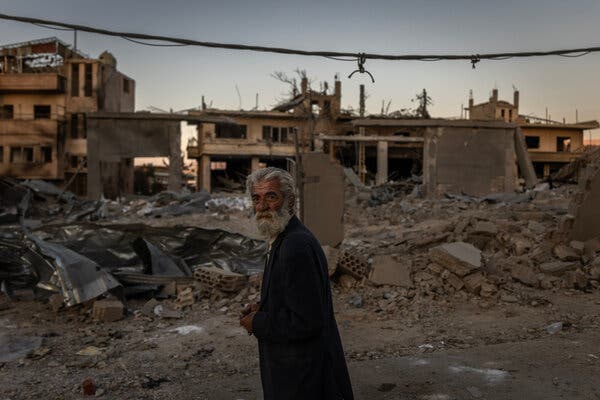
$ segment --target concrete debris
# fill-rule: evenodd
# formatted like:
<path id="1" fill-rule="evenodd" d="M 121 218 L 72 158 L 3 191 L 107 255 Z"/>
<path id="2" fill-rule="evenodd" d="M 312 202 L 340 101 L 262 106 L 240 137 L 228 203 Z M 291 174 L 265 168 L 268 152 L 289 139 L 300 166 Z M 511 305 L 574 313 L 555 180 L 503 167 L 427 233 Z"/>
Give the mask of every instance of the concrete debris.
<path id="1" fill-rule="evenodd" d="M 560 244 L 555 247 L 553 251 L 556 257 L 563 261 L 578 261 L 582 255 L 572 248 L 564 244 Z"/>
<path id="2" fill-rule="evenodd" d="M 112 322 L 121 320 L 124 316 L 124 307 L 123 303 L 117 300 L 99 300 L 94 302 L 93 307 L 93 316 L 95 320 L 105 322 Z"/>
<path id="3" fill-rule="evenodd" d="M 539 283 L 539 280 L 537 275 L 532 269 L 527 266 L 520 264 L 516 264 L 511 267 L 510 272 L 511 277 L 517 281 L 529 286 L 537 287 Z"/>
<path id="4" fill-rule="evenodd" d="M 470 293 L 477 294 L 481 291 L 482 285 L 486 283 L 483 274 L 479 271 L 478 271 L 464 277 L 463 280 L 465 284 L 465 287 Z"/>
<path id="5" fill-rule="evenodd" d="M 496 225 L 492 222 L 488 221 L 477 221 L 473 230 L 474 233 L 479 234 L 484 234 L 495 235 L 498 233 L 498 229 Z"/>
<path id="6" fill-rule="evenodd" d="M 440 265 L 449 270 L 460 277 L 463 277 L 473 271 L 482 267 L 481 256 L 481 251 L 476 248 L 471 244 L 462 242 L 454 242 L 445 244 L 432 248 L 429 253 L 430 259 L 431 261 Z"/>
<path id="7" fill-rule="evenodd" d="M 405 287 L 412 287 L 413 284 L 411 276 L 412 269 L 410 260 L 403 262 L 397 260 L 401 257 L 390 255 L 376 255 L 373 260 L 372 264 L 371 273 L 369 279 L 374 283 L 378 285 L 387 285 Z"/>
<path id="8" fill-rule="evenodd" d="M 549 262 L 540 264 L 539 268 L 541 272 L 548 274 L 555 275 L 561 275 L 567 271 L 575 269 L 579 263 L 570 262 L 558 261 Z"/>

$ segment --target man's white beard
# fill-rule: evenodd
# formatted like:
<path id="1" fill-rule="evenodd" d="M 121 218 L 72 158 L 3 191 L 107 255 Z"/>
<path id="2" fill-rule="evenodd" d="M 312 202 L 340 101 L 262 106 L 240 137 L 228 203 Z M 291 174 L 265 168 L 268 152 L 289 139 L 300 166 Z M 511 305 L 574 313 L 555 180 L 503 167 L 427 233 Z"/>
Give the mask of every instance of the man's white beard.
<path id="1" fill-rule="evenodd" d="M 282 206 L 278 211 L 268 211 L 256 212 L 255 219 L 259 232 L 269 240 L 273 240 L 284 230 L 292 215 L 286 207 Z M 259 217 L 269 216 L 271 218 L 259 218 Z"/>

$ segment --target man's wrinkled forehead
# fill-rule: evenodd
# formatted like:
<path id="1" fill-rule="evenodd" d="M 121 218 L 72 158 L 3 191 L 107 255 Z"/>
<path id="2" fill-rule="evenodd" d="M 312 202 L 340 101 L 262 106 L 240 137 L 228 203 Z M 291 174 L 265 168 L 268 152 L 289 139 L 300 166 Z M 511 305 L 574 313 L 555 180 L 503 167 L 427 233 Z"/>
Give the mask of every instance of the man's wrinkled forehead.
<path id="1" fill-rule="evenodd" d="M 274 178 L 273 179 L 257 181 L 252 187 L 251 192 L 253 194 L 263 195 L 267 193 L 272 192 L 281 193 L 281 185 L 278 179 Z"/>

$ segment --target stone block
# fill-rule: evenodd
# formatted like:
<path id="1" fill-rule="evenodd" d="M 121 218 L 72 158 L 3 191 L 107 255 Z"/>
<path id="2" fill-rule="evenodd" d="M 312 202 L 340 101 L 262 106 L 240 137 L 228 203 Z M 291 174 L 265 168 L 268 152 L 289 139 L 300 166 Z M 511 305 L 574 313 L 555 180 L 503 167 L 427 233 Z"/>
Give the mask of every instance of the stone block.
<path id="1" fill-rule="evenodd" d="M 481 251 L 469 243 L 459 242 L 455 242 L 451 243 L 447 243 L 430 249 L 429 255 L 432 262 L 436 263 L 452 272 L 460 277 L 462 277 L 476 270 L 481 268 L 482 263 L 481 258 Z"/>
<path id="2" fill-rule="evenodd" d="M 105 322 L 112 322 L 117 321 L 122 319 L 124 315 L 124 306 L 120 301 L 116 300 L 99 300 L 94 302 L 93 307 L 93 311 L 92 313 L 95 320 Z"/>
<path id="3" fill-rule="evenodd" d="M 474 227 L 473 232 L 477 234 L 495 235 L 498 233 L 498 229 L 497 225 L 490 221 L 477 221 Z"/>
<path id="4" fill-rule="evenodd" d="M 369 279 L 374 283 L 380 285 L 388 285 L 406 287 L 411 287 L 413 283 L 411 277 L 411 273 L 412 267 L 410 261 L 399 262 L 393 255 L 376 255 L 373 259 L 371 273 Z"/>
<path id="5" fill-rule="evenodd" d="M 581 254 L 579 254 L 572 248 L 563 244 L 560 244 L 555 247 L 553 251 L 556 257 L 563 261 L 575 261 L 580 260 Z"/>
<path id="6" fill-rule="evenodd" d="M 577 263 L 573 262 L 557 261 L 549 262 L 540 264 L 539 268 L 541 272 L 552 275 L 561 275 L 565 272 L 577 268 Z"/>
<path id="7" fill-rule="evenodd" d="M 470 293 L 477 294 L 480 292 L 483 283 L 485 283 L 485 278 L 479 270 L 473 273 L 464 277 L 463 280 L 465 287 Z"/>
<path id="8" fill-rule="evenodd" d="M 526 266 L 520 264 L 516 264 L 511 267 L 510 272 L 512 278 L 520 282 L 529 286 L 538 287 L 539 281 L 537 275 L 532 269 Z"/>

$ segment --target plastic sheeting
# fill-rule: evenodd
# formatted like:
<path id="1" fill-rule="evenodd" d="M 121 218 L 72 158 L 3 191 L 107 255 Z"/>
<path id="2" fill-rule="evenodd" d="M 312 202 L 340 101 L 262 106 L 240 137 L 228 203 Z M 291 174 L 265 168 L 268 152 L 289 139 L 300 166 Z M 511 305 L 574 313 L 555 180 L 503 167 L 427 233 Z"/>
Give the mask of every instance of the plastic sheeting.
<path id="1" fill-rule="evenodd" d="M 52 261 L 55 271 L 49 282 L 60 287 L 64 300 L 66 305 L 70 306 L 88 301 L 101 295 L 121 285 L 113 276 L 93 261 L 59 244 L 46 242 L 31 234 L 27 236 L 35 245 L 42 255 Z"/>
<path id="2" fill-rule="evenodd" d="M 247 275 L 262 271 L 267 248 L 265 242 L 249 238 L 240 234 L 217 229 L 206 229 L 194 227 L 153 227 L 141 224 L 96 225 L 89 222 L 62 226 L 50 226 L 39 229 L 35 232 L 43 232 L 52 238 L 52 242 L 61 244 L 111 270 L 125 271 L 142 273 L 149 272 L 145 267 L 144 260 L 136 253 L 133 244 L 138 238 L 142 238 L 153 246 L 173 259 L 180 258 L 192 270 L 202 266 L 212 266 Z"/>

